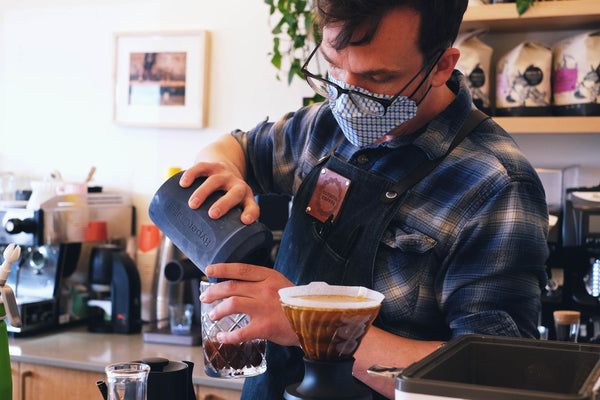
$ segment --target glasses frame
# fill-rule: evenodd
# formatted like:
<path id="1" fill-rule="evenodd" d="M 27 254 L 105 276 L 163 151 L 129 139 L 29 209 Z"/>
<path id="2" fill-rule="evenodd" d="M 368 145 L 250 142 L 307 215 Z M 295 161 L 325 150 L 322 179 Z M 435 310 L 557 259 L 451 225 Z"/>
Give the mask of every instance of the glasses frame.
<path id="1" fill-rule="evenodd" d="M 428 67 L 427 63 L 423 65 L 416 75 L 412 77 L 410 81 L 398 92 L 391 99 L 380 98 L 351 89 L 345 89 L 325 78 L 314 74 L 307 70 L 307 66 L 323 42 L 319 42 L 301 67 L 301 72 L 309 85 L 316 93 L 321 94 L 320 91 L 311 84 L 311 79 L 313 79 L 335 88 L 337 95 L 335 99 L 325 95 L 327 99 L 335 101 L 343 94 L 347 94 L 356 106 L 371 114 L 379 116 L 384 116 L 387 112 L 387 110 L 394 102 L 417 78 Z M 379 104 L 383 107 L 384 111 L 382 114 L 374 113 L 371 110 L 365 109 L 359 104 L 355 102 L 350 94 L 360 96 Z M 445 51 L 444 48 L 436 58 L 435 62 L 430 65 L 426 76 L 428 76 L 441 58 Z M 421 87 L 425 81 L 424 78 L 419 85 L 408 97 L 412 97 Z"/>

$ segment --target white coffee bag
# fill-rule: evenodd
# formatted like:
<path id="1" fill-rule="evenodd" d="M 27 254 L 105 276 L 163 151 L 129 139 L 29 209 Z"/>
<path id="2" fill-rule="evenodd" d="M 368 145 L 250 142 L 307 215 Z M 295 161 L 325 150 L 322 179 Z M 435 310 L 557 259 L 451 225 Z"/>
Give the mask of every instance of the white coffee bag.
<path id="1" fill-rule="evenodd" d="M 479 36 L 485 32 L 483 30 L 461 33 L 457 38 L 454 46 L 460 50 L 460 57 L 456 67 L 460 71 L 465 75 L 469 89 L 471 93 L 474 104 L 481 110 L 487 113 L 491 113 L 490 96 L 490 68 L 493 49 L 479 39 Z"/>
<path id="2" fill-rule="evenodd" d="M 552 52 L 551 48 L 542 44 L 527 41 L 519 44 L 500 59 L 497 65 L 496 88 L 496 116 L 530 116 L 551 115 L 551 86 Z"/>
<path id="3" fill-rule="evenodd" d="M 591 31 L 568 38 L 556 43 L 553 48 L 553 112 L 558 115 L 600 115 L 600 31 Z"/>

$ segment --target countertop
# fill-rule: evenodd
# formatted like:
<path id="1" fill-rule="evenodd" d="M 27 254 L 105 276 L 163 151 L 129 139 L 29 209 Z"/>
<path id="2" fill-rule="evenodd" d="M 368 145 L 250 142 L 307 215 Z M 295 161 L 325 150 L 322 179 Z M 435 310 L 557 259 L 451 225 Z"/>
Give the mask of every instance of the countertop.
<path id="1" fill-rule="evenodd" d="M 137 360 L 148 357 L 162 357 L 175 361 L 190 361 L 194 362 L 193 377 L 193 384 L 230 389 L 241 390 L 243 383 L 243 379 L 226 379 L 212 378 L 205 375 L 204 370 L 202 346 L 185 346 L 149 343 L 145 342 L 141 333 L 132 335 L 91 333 L 84 327 L 58 330 L 48 333 L 29 336 L 9 338 L 9 351 L 12 362 L 21 362 L 104 373 L 105 366 L 112 363 Z"/>

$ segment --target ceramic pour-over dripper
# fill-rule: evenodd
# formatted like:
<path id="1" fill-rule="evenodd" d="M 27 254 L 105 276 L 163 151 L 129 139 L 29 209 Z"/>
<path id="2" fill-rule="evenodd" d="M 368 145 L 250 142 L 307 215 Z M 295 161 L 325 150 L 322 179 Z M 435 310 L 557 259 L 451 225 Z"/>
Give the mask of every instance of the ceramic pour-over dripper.
<path id="1" fill-rule="evenodd" d="M 380 293 L 363 287 L 351 286 L 335 286 L 322 282 L 313 282 L 308 285 L 281 289 L 279 293 L 284 311 L 298 337 L 306 357 L 312 360 L 331 361 L 351 359 L 371 324 L 377 315 L 384 296 Z"/>
<path id="2" fill-rule="evenodd" d="M 287 386 L 284 395 L 285 400 L 299 400 L 304 399 L 319 400 L 323 399 L 368 400 L 372 398 L 369 390 L 355 383 L 352 376 L 353 356 L 361 341 L 379 312 L 380 305 L 384 297 L 381 293 L 362 287 L 329 285 L 323 282 L 313 282 L 308 285 L 280 289 L 279 293 L 283 309 L 299 339 L 302 348 L 305 354 L 304 361 L 305 373 L 303 381 Z"/>

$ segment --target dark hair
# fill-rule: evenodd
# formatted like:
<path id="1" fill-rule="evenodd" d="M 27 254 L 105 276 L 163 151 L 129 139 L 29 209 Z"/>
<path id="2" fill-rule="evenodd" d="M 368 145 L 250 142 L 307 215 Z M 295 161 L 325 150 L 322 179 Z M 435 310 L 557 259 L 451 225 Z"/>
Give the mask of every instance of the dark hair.
<path id="1" fill-rule="evenodd" d="M 450 47 L 456 38 L 463 16 L 469 0 L 316 0 L 317 23 L 321 32 L 325 25 L 332 23 L 342 23 L 342 28 L 332 44 L 335 49 L 339 50 L 351 45 L 358 45 L 370 42 L 376 32 L 382 18 L 388 11 L 400 7 L 408 7 L 414 10 L 421 16 L 418 47 L 425 57 L 431 59 L 442 50 Z M 360 38 L 352 40 L 354 33 L 359 29 L 364 30 L 364 35 Z"/>

